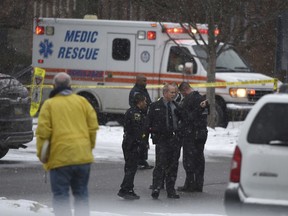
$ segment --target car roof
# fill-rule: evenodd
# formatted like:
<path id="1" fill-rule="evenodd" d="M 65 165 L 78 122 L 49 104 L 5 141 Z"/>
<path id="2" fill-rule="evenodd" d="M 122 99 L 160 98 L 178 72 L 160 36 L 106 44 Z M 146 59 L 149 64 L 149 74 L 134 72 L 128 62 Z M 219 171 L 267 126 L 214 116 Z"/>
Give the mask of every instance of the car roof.
<path id="1" fill-rule="evenodd" d="M 245 119 L 241 127 L 239 138 L 246 137 L 246 136 L 248 133 L 250 127 L 255 117 L 258 113 L 259 111 L 265 104 L 274 103 L 288 104 L 288 94 L 282 93 L 276 93 L 274 94 L 268 94 L 260 98 L 252 108 Z"/>
<path id="2" fill-rule="evenodd" d="M 269 94 L 262 97 L 256 104 L 259 103 L 263 104 L 261 103 L 273 102 L 288 103 L 288 94 L 286 93 L 277 93 L 273 94 Z"/>

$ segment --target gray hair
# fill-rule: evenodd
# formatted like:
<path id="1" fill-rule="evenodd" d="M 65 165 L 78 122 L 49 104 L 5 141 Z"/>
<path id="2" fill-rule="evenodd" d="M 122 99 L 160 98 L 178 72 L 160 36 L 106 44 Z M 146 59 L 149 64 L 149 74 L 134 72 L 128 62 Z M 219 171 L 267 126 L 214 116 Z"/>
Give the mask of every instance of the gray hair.
<path id="1" fill-rule="evenodd" d="M 162 91 L 163 89 L 163 94 L 169 91 L 169 87 L 171 87 L 171 86 L 175 88 L 176 88 L 174 85 L 170 84 L 166 84 L 164 85 Z"/>
<path id="2" fill-rule="evenodd" d="M 54 76 L 53 83 L 55 87 L 55 88 L 60 87 L 70 87 L 71 83 L 71 76 L 66 73 L 62 72 L 59 73 Z"/>

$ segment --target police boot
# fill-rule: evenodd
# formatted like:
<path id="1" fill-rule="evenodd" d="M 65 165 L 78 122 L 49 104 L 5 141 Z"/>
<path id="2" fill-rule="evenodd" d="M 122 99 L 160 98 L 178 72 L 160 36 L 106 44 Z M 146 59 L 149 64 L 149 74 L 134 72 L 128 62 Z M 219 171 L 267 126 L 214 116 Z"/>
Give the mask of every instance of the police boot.
<path id="1" fill-rule="evenodd" d="M 203 186 L 204 178 L 201 176 L 196 176 L 195 189 L 194 187 L 195 192 L 203 192 Z"/>
<path id="2" fill-rule="evenodd" d="M 193 180 L 189 180 L 186 176 L 186 179 L 184 185 L 185 186 L 180 187 L 179 186 L 177 190 L 183 192 L 194 192 L 195 190 L 195 181 Z"/>

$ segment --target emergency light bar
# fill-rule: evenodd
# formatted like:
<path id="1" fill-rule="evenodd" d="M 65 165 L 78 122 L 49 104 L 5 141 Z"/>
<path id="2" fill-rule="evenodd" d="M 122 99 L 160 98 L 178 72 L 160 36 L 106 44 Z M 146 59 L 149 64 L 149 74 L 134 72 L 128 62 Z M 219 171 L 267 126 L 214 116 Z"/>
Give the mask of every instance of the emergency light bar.
<path id="1" fill-rule="evenodd" d="M 166 28 L 164 29 L 166 33 L 177 33 L 175 34 L 180 33 L 178 34 L 183 33 L 187 33 L 188 32 L 187 29 L 179 27 L 175 28 Z"/>
<path id="2" fill-rule="evenodd" d="M 181 27 L 176 27 L 168 28 L 164 27 L 163 30 L 164 33 L 177 34 L 187 33 L 189 32 L 187 28 Z M 208 28 L 198 28 L 198 32 L 201 34 L 206 35 L 208 35 Z M 193 28 L 191 28 L 191 33 L 196 34 L 197 34 L 197 30 Z M 215 29 L 214 33 L 216 37 L 219 33 L 219 29 Z"/>
<path id="3" fill-rule="evenodd" d="M 204 35 L 208 35 L 208 29 L 198 29 L 199 33 Z M 219 33 L 219 29 L 215 29 L 214 31 L 214 35 L 217 36 Z M 196 28 L 195 31 L 196 32 L 197 32 Z"/>

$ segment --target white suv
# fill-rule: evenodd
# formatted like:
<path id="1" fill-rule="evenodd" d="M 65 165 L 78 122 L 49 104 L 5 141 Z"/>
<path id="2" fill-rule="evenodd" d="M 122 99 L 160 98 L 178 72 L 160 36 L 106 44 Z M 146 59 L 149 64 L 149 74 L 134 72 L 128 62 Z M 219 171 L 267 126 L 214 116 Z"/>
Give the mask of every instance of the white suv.
<path id="1" fill-rule="evenodd" d="M 271 94 L 262 97 L 254 106 L 246 118 L 241 128 L 238 142 L 232 160 L 230 176 L 230 181 L 225 193 L 225 200 L 224 202 L 227 215 L 256 215 L 267 216 L 282 215 L 280 216 L 288 215 L 288 94 Z"/>

